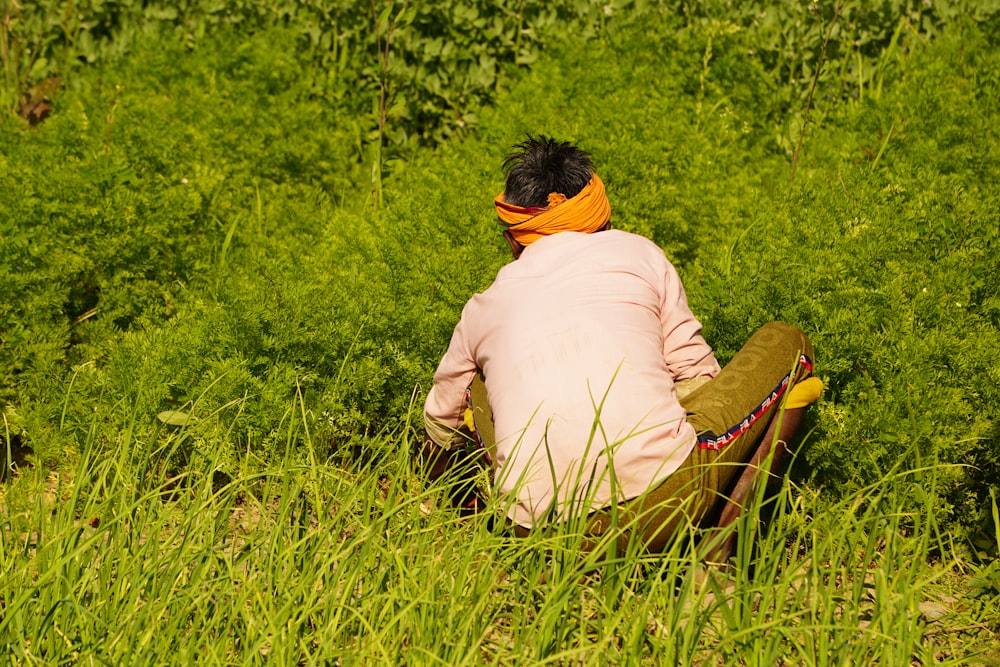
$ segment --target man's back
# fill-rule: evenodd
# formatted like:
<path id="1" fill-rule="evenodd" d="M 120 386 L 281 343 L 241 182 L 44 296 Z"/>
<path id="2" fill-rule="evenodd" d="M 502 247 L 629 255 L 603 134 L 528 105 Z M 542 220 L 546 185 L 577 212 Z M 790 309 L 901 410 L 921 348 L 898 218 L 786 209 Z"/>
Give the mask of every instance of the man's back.
<path id="1" fill-rule="evenodd" d="M 561 513 L 570 499 L 586 499 L 585 511 L 638 495 L 677 469 L 694 446 L 695 434 L 676 398 L 673 381 L 718 373 L 718 366 L 687 303 L 678 275 L 657 246 L 643 237 L 613 230 L 592 234 L 565 232 L 543 238 L 530 245 L 517 261 L 503 268 L 490 288 L 469 302 L 435 382 L 436 386 L 458 365 L 472 363 L 483 371 L 495 423 L 498 491 L 514 494 L 517 500 L 510 517 L 524 526 L 546 517 L 557 486 Z M 614 482 L 607 468 L 608 460 L 614 460 Z"/>

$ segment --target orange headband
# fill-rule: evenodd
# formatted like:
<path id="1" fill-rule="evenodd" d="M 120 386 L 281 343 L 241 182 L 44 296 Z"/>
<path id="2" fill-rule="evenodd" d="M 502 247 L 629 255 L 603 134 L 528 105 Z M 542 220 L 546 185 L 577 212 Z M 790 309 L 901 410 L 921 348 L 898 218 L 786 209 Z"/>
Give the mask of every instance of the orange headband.
<path id="1" fill-rule="evenodd" d="M 551 193 L 548 198 L 548 207 L 520 207 L 504 202 L 504 192 L 497 196 L 494 201 L 499 216 L 517 241 L 526 246 L 542 237 L 564 231 L 573 231 L 591 233 L 601 228 L 610 218 L 610 205 L 601 180 L 595 173 L 588 184 L 575 196 L 569 199 L 559 193 Z"/>

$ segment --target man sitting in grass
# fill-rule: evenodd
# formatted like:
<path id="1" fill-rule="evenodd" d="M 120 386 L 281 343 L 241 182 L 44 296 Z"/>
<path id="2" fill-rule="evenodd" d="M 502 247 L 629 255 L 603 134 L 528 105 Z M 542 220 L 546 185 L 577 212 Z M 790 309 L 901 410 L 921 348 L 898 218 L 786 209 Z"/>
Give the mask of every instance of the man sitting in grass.
<path id="1" fill-rule="evenodd" d="M 425 403 L 426 442 L 423 455 L 435 477 L 470 456 L 462 430 L 470 409 L 478 441 L 492 465 L 494 485 L 516 533 L 577 518 L 593 539 L 618 525 L 621 546 L 634 533 L 649 551 L 662 550 L 681 522 L 729 524 L 736 518 L 749 488 L 776 466 L 807 405 L 817 398 L 821 384 L 812 375 L 812 348 L 804 333 L 792 325 L 776 322 L 762 327 L 724 369 L 719 365 L 690 308 L 677 273 L 660 248 L 644 237 L 611 228 L 610 201 L 587 153 L 570 144 L 531 135 L 505 159 L 506 189 L 494 201 L 515 261 L 501 269 L 491 287 L 467 302 Z"/>

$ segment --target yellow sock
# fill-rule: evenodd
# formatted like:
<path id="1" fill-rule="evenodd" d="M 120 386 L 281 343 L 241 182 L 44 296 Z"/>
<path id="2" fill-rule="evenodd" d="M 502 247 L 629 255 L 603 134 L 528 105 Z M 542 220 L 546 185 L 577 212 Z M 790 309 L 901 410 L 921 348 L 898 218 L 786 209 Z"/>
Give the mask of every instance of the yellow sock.
<path id="1" fill-rule="evenodd" d="M 801 408 L 811 404 L 819 398 L 823 388 L 823 383 L 818 377 L 812 376 L 794 385 L 788 395 L 785 405 L 787 409 Z"/>

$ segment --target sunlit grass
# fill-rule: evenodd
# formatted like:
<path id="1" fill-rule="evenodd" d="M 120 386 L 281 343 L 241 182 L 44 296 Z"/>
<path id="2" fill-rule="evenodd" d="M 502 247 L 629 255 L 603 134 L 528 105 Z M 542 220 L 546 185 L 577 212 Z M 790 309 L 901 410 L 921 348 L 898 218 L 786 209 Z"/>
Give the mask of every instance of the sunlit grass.
<path id="1" fill-rule="evenodd" d="M 393 455 L 366 466 L 344 467 L 289 458 L 230 477 L 211 464 L 165 479 L 158 464 L 177 433 L 144 444 L 123 437 L 86 450 L 72 475 L 26 471 L 3 493 L 2 568 L 0 637 L 13 664 L 200 662 L 206 664 L 821 664 L 956 664 L 979 655 L 995 658 L 989 616 L 997 610 L 942 592 L 972 566 L 955 558 L 936 530 L 933 508 L 903 513 L 897 489 L 934 482 L 935 469 L 895 474 L 853 496 L 831 504 L 820 492 L 784 483 L 774 498 L 759 498 L 739 524 L 738 554 L 724 566 L 701 561 L 698 532 L 691 528 L 661 556 L 579 551 L 579 536 L 559 529 L 519 539 L 508 535 L 503 521 L 486 515 L 463 519 L 440 502 L 448 490 L 441 484 L 425 485 L 411 467 L 409 435 L 396 434 L 377 444 Z"/>

